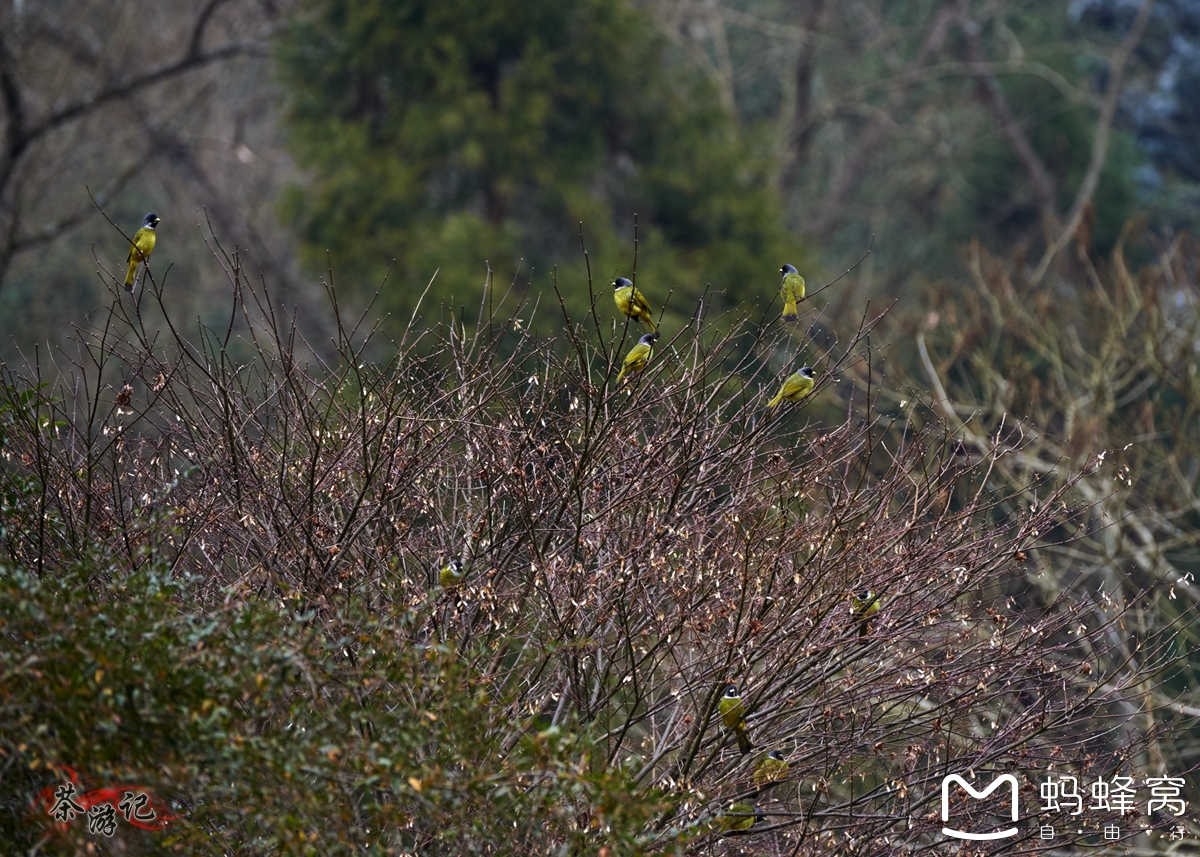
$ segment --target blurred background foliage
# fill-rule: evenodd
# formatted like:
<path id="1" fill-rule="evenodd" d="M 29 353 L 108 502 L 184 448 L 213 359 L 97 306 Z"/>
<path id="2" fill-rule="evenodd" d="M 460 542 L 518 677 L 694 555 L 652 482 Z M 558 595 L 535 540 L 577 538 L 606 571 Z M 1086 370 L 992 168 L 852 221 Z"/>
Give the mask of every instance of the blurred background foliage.
<path id="1" fill-rule="evenodd" d="M 548 291 L 548 272 L 558 267 L 570 311 L 587 310 L 588 293 L 578 287 L 583 271 L 579 224 L 583 223 L 598 285 L 606 288 L 616 273 L 631 274 L 632 213 L 638 213 L 645 252 L 639 257 L 640 276 L 660 293 L 676 288 L 686 310 L 708 282 L 720 283 L 733 303 L 755 295 L 764 261 L 782 258 L 785 248 L 777 194 L 769 182 L 769 159 L 752 130 L 740 131 L 725 113 L 710 82 L 669 57 L 668 43 L 647 15 L 618 0 L 435 3 L 419 1 L 390 4 L 315 3 L 280 43 L 281 70 L 291 98 L 286 120 L 294 151 L 312 180 L 292 186 L 283 207 L 314 267 L 325 264 L 327 251 L 341 282 L 378 284 L 394 257 L 396 287 L 384 288 L 380 308 L 413 310 L 414 287 L 439 274 L 431 294 L 476 312 L 488 261 L 505 277 L 531 278 Z"/>
<path id="2" fill-rule="evenodd" d="M 548 294 L 557 272 L 564 300 L 576 316 L 587 303 L 579 223 L 588 247 L 595 294 L 634 269 L 634 214 L 639 217 L 638 265 L 642 284 L 676 324 L 689 318 L 709 283 L 720 308 L 770 300 L 780 263 L 790 260 L 817 281 L 847 268 L 876 237 L 874 253 L 846 286 L 915 308 L 924 285 L 962 277 L 961 248 L 972 238 L 1033 266 L 1071 211 L 1103 137 L 1097 184 L 1085 197 L 1084 223 L 1099 253 L 1108 251 L 1128 218 L 1143 217 L 1153 236 L 1193 229 L 1199 196 L 1199 5 L 1193 0 L 1154 3 L 1120 72 L 1111 123 L 1103 115 L 1114 54 L 1134 26 L 1139 6 L 1114 0 L 1003 3 L 737 0 L 597 0 L 571 4 L 217 0 L 189 10 L 134 3 L 116 17 L 102 3 L 74 0 L 60 4 L 17 2 L 0 7 L 3 160 L 0 164 L 0 298 L 7 321 L 4 349 L 58 341 L 107 299 L 95 262 L 114 270 L 124 259 L 123 239 L 96 214 L 87 187 L 126 233 L 152 208 L 165 218 L 157 263 L 172 266 L 173 293 L 189 314 L 208 318 L 228 285 L 206 277 L 200 225 L 208 222 L 274 284 L 280 305 L 312 307 L 330 267 L 343 300 L 363 307 L 391 270 L 376 307 L 401 317 L 386 323 L 394 333 L 432 279 L 424 314 L 475 317 L 489 266 L 497 288 Z M 1126 250 L 1138 265 L 1154 255 L 1140 242 Z M 304 312 L 319 342 L 318 313 Z"/>

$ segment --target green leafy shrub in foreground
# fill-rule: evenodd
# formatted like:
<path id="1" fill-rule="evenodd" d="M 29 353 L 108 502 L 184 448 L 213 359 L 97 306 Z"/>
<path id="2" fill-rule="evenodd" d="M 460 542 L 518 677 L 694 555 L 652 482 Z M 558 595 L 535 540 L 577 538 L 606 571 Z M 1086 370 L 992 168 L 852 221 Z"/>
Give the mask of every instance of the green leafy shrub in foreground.
<path id="1" fill-rule="evenodd" d="M 105 839 L 88 833 L 85 817 L 59 828 L 27 803 L 39 789 L 66 780 L 50 766 L 69 765 L 91 789 L 117 782 L 141 784 L 181 816 L 166 831 L 144 833 L 122 822 L 116 834 L 136 853 L 338 854 L 467 853 L 496 848 L 509 853 L 564 853 L 597 838 L 625 853 L 639 853 L 637 832 L 662 806 L 643 792 L 635 802 L 624 772 L 592 765 L 586 733 L 556 727 L 537 731 L 514 714 L 486 676 L 473 673 L 452 649 L 422 642 L 423 631 L 413 613 L 395 617 L 354 616 L 353 606 L 317 625 L 311 616 L 233 592 L 221 609 L 189 609 L 189 584 L 149 562 L 133 571 L 82 566 L 42 579 L 22 570 L 0 570 L 0 767 L 0 835 L 9 853 L 25 852 L 45 836 L 44 854 L 68 853 Z"/>

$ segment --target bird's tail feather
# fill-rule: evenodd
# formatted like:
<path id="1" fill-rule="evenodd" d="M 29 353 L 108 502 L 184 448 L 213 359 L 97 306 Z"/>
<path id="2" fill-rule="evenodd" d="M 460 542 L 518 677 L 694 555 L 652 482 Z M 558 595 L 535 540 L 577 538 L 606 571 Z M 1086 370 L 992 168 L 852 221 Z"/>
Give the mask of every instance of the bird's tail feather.
<path id="1" fill-rule="evenodd" d="M 798 310 L 796 302 L 793 300 L 788 300 L 785 304 L 782 313 L 782 319 L 786 321 L 794 321 L 799 319 Z"/>
<path id="2" fill-rule="evenodd" d="M 781 390 L 767 405 L 768 408 L 774 408 L 782 401 L 783 395 Z"/>
<path id="3" fill-rule="evenodd" d="M 748 733 L 744 727 L 736 729 L 736 734 L 739 750 L 742 755 L 746 755 L 750 753 L 752 749 L 752 745 Z"/>
<path id="4" fill-rule="evenodd" d="M 657 331 L 657 326 L 648 312 L 640 317 L 642 323 L 649 333 L 653 333 Z"/>
<path id="5" fill-rule="evenodd" d="M 131 262 L 128 267 L 127 275 L 124 283 L 126 290 L 132 292 L 133 288 L 133 283 L 135 278 L 137 265 L 135 262 Z"/>

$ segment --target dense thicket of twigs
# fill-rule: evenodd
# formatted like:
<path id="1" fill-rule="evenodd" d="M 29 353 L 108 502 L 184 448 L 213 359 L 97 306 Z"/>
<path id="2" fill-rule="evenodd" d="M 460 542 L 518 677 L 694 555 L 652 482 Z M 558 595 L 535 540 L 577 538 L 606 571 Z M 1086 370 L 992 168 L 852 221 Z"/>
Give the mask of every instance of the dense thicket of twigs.
<path id="1" fill-rule="evenodd" d="M 1065 542 L 1039 552 L 1050 574 L 1031 578 L 1034 584 L 1056 590 L 1068 579 L 1099 598 L 1126 599 L 1141 591 L 1147 595 L 1126 623 L 1151 630 L 1190 616 L 1198 596 L 1194 578 L 1200 567 L 1200 433 L 1196 429 L 1200 390 L 1195 348 L 1200 338 L 1200 292 L 1197 288 L 1198 258 L 1194 239 L 1182 234 L 1161 240 L 1128 223 L 1111 254 L 1096 253 L 1086 232 L 1080 234 L 1050 283 L 1032 284 L 1020 259 L 1014 264 L 986 253 L 976 241 L 964 253 L 967 282 L 932 289 L 925 304 L 941 310 L 913 320 L 918 353 L 904 356 L 911 377 L 934 390 L 932 404 L 974 453 L 987 452 L 1000 430 L 1018 431 L 1025 440 L 1024 449 L 1000 462 L 999 477 L 1015 485 L 1040 474 L 1060 485 L 1068 473 L 1079 474 L 1071 491 L 1090 508 Z M 1150 757 L 1160 770 L 1194 771 L 1199 754 L 1196 726 L 1200 707 L 1195 658 L 1181 660 L 1168 681 L 1151 691 L 1137 717 L 1143 729 L 1165 720 L 1186 727 L 1152 746 Z M 1179 651 L 1195 650 L 1198 634 L 1192 622 L 1180 624 Z M 1141 656 L 1132 637 L 1118 651 L 1132 662 Z M 1079 472 L 1096 455 L 1112 466 L 1093 472 Z M 1027 492 L 1027 502 L 1041 502 L 1037 492 Z"/>
<path id="2" fill-rule="evenodd" d="M 88 835 L 22 816 L 22 799 L 51 781 L 47 764 L 68 764 L 92 777 L 144 782 L 174 800 L 182 817 L 169 832 L 129 844 L 151 852 L 168 842 L 206 853 L 651 853 L 901 854 L 940 837 L 939 784 L 946 773 L 1017 772 L 1029 804 L 1044 772 L 1155 774 L 1165 669 L 1183 654 L 1176 632 L 1193 614 L 1185 605 L 1168 617 L 1141 609 L 1163 583 L 1153 572 L 1099 592 L 1086 575 L 1052 574 L 1046 558 L 1093 532 L 1092 507 L 1077 501 L 1080 481 L 1119 477 L 1099 455 L 1066 462 L 1062 470 L 1009 467 L 1031 455 L 1032 435 L 1001 423 L 979 436 L 943 426 L 917 401 L 881 416 L 867 316 L 855 336 L 816 348 L 800 329 L 735 321 L 720 335 L 701 323 L 664 337 L 648 370 L 620 390 L 611 382 L 635 332 L 611 321 L 607 294 L 587 319 L 480 310 L 480 324 L 411 325 L 386 366 L 364 359 L 370 335 L 340 320 L 335 361 L 318 360 L 264 292 L 218 247 L 231 301 L 225 330 L 145 327 L 140 309 L 154 301 L 169 320 L 170 289 L 152 281 L 135 300 L 117 292 L 104 322 L 79 334 L 79 352 L 8 369 L 2 390 L 5 434 L 4 659 L 0 661 L 0 745 L 9 833 L 46 853 L 71 853 Z M 773 411 L 764 406 L 795 351 L 820 370 L 814 397 Z M 726 681 L 741 686 L 755 751 L 742 757 L 715 708 Z M 748 832 L 719 837 L 713 821 L 734 800 L 755 802 L 766 816 Z M 783 750 L 791 764 L 787 779 L 755 797 L 751 770 L 767 749 Z M 862 633 L 849 596 L 871 589 L 883 606 Z M 441 590 L 435 570 L 453 556 L 467 565 L 462 587 Z M 1108 818 L 1098 812 L 1085 820 L 1085 840 Z M 1016 847 L 1034 847 L 1035 824 Z"/>

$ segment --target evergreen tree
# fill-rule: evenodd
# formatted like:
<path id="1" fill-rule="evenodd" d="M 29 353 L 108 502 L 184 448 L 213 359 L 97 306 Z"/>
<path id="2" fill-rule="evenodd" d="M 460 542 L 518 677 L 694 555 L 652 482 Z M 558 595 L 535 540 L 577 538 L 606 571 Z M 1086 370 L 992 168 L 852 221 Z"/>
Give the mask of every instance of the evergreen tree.
<path id="1" fill-rule="evenodd" d="M 769 154 L 723 110 L 710 84 L 672 59 L 669 47 L 652 21 L 622 0 L 525 0 L 521 2 L 317 0 L 283 40 L 280 65 L 290 93 L 289 124 L 293 149 L 312 180 L 286 197 L 285 212 L 300 231 L 309 262 L 322 268 L 329 250 L 337 281 L 362 294 L 373 290 L 395 258 L 397 265 L 382 298 L 382 309 L 410 308 L 436 269 L 440 270 L 430 293 L 475 316 L 487 259 L 497 276 L 547 286 L 549 266 L 559 266 L 560 287 L 574 313 L 587 307 L 577 224 L 583 221 L 597 292 L 605 299 L 614 272 L 630 273 L 634 212 L 640 216 L 639 283 L 650 292 L 657 310 L 674 287 L 673 309 L 684 315 L 706 282 L 734 297 L 772 294 L 785 247 L 776 193 L 769 187 Z"/>

